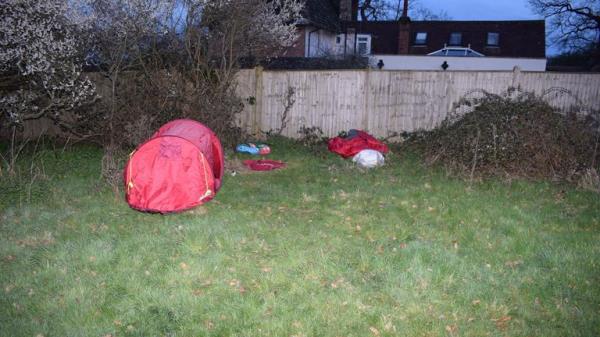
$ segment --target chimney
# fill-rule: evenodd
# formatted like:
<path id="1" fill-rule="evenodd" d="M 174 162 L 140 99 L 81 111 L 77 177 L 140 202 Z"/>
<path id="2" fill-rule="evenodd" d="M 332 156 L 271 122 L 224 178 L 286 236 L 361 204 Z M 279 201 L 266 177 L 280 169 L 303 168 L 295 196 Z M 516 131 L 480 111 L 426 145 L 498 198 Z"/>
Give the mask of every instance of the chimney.
<path id="1" fill-rule="evenodd" d="M 403 7 L 402 18 L 408 18 L 408 0 L 404 0 Z"/>
<path id="2" fill-rule="evenodd" d="M 345 21 L 349 21 L 351 17 L 351 4 L 352 0 L 340 0 L 339 3 L 339 19 Z"/>
<path id="3" fill-rule="evenodd" d="M 409 53 L 410 39 L 410 23 L 411 21 L 408 15 L 408 0 L 404 0 L 403 13 L 399 20 L 398 46 L 398 54 L 405 55 Z"/>
<path id="4" fill-rule="evenodd" d="M 339 16 L 340 20 L 345 21 L 355 21 L 357 17 L 358 13 L 358 0 L 339 0 Z"/>

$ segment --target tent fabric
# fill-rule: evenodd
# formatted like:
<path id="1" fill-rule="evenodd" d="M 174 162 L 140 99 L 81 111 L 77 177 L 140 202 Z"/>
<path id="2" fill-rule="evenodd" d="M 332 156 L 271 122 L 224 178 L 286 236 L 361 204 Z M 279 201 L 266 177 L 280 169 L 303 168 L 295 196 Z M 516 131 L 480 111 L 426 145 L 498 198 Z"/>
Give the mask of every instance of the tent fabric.
<path id="1" fill-rule="evenodd" d="M 329 151 L 336 153 L 345 158 L 352 157 L 361 151 L 367 149 L 375 150 L 384 154 L 389 151 L 387 145 L 378 140 L 369 134 L 361 130 L 352 130 L 351 136 L 345 138 L 341 137 L 337 137 L 333 138 L 328 141 L 328 147 Z"/>
<path id="2" fill-rule="evenodd" d="M 144 211 L 165 213 L 183 211 L 207 202 L 212 199 L 220 188 L 223 174 L 223 151 L 219 140 L 211 130 L 200 123 L 192 120 L 177 120 L 166 124 L 157 131 L 150 139 L 138 147 L 131 155 L 125 169 L 124 175 L 127 201 L 132 208 Z"/>
<path id="3" fill-rule="evenodd" d="M 224 158 L 221 143 L 212 130 L 199 122 L 188 119 L 178 119 L 170 122 L 162 126 L 150 139 L 161 136 L 176 136 L 181 137 L 191 142 L 197 147 L 202 150 L 213 171 L 216 185 L 216 190 L 220 190 L 221 181 L 224 171 Z"/>

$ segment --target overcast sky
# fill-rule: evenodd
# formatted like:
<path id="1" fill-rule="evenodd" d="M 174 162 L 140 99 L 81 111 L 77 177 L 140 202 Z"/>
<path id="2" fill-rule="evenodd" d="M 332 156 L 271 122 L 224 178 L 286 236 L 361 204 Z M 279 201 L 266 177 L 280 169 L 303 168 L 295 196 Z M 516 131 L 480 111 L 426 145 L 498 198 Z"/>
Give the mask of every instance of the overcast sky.
<path id="1" fill-rule="evenodd" d="M 417 0 L 422 6 L 430 9 L 435 13 L 442 11 L 446 11 L 453 20 L 507 20 L 540 19 L 531 10 L 528 5 L 527 0 Z"/>

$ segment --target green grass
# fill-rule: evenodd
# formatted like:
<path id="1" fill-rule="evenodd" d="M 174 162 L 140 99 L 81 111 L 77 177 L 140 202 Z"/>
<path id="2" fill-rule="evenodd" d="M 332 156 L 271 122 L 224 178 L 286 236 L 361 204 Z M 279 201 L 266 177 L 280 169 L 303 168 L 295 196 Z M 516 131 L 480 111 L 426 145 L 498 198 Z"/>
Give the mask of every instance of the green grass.
<path id="1" fill-rule="evenodd" d="M 284 139 L 273 143 L 271 159 L 284 159 L 289 167 L 274 172 L 228 174 L 215 200 L 190 212 L 169 215 L 145 214 L 132 210 L 100 183 L 100 149 L 82 146 L 67 151 L 46 149 L 35 155 L 35 166 L 40 173 L 32 185 L 27 175 L 9 179 L 3 175 L 0 189 L 0 336 L 491 336 L 600 336 L 600 196 L 567 186 L 548 183 L 486 181 L 472 185 L 421 166 L 415 156 L 393 153 L 383 168 L 364 172 L 332 154 L 316 156 Z M 31 157 L 23 156 L 23 167 L 30 168 Z"/>

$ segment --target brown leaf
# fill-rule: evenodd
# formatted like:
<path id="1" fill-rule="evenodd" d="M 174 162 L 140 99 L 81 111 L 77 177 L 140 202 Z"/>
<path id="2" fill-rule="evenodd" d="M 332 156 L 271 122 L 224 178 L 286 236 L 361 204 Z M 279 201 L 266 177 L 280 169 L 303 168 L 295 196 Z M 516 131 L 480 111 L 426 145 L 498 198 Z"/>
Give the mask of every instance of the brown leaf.
<path id="1" fill-rule="evenodd" d="M 511 316 L 503 316 L 503 317 L 496 319 L 492 319 L 493 322 L 494 320 L 496 327 L 500 330 L 504 330 L 507 328 L 508 324 L 508 322 L 512 319 Z"/>
<path id="2" fill-rule="evenodd" d="M 514 268 L 524 263 L 523 262 L 522 260 L 516 260 L 514 261 L 507 261 L 505 264 L 505 266 L 512 268 Z"/>
<path id="3" fill-rule="evenodd" d="M 3 260 L 7 262 L 11 262 L 15 260 L 17 258 L 13 255 L 8 255 L 4 257 Z"/>
<path id="4" fill-rule="evenodd" d="M 190 268 L 189 267 L 185 262 L 181 262 L 179 265 L 182 270 L 186 270 Z"/>
<path id="5" fill-rule="evenodd" d="M 210 330 L 214 329 L 214 323 L 212 321 L 208 320 L 204 322 L 205 327 L 209 330 Z"/>
<path id="6" fill-rule="evenodd" d="M 370 327 L 369 329 L 374 336 L 380 336 L 380 334 L 379 330 L 374 327 Z"/>
<path id="7" fill-rule="evenodd" d="M 446 325 L 445 329 L 448 333 L 453 334 L 458 330 L 458 328 L 456 324 L 452 324 L 454 325 Z"/>

